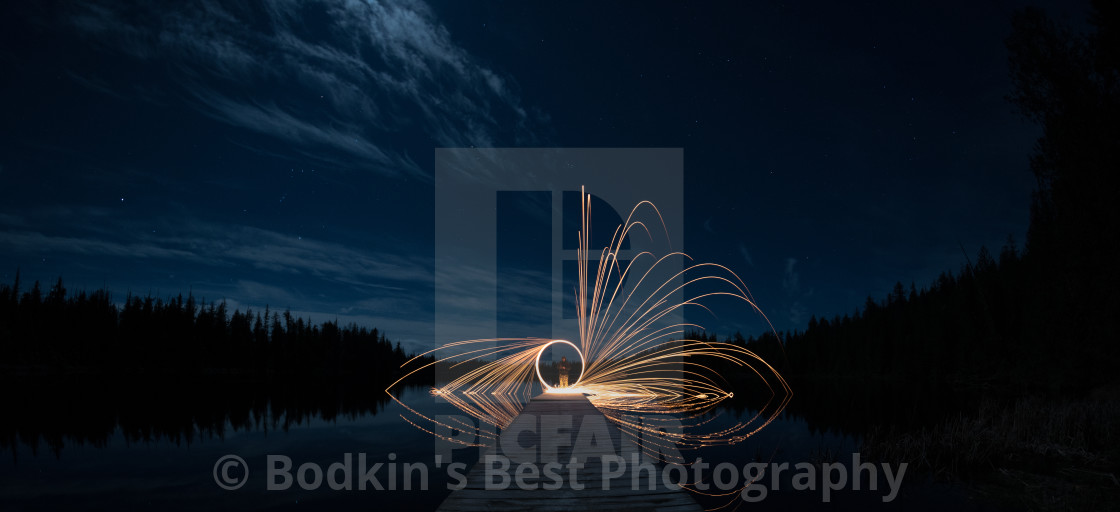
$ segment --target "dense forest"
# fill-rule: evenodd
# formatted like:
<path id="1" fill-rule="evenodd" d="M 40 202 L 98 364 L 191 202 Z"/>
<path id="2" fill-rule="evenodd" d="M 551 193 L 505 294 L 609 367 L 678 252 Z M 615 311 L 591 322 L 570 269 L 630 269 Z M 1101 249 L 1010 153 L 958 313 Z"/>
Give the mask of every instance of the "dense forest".
<path id="1" fill-rule="evenodd" d="M 14 284 L 0 284 L 0 371 L 7 421 L 0 421 L 0 448 L 10 449 L 18 461 L 17 445 L 24 444 L 35 454 L 45 444 L 57 457 L 64 446 L 78 444 L 105 446 L 117 431 L 129 442 L 148 442 L 163 439 L 183 444 L 241 429 L 283 430 L 317 417 L 326 420 L 377 413 L 390 401 L 383 388 L 401 375 L 400 365 L 411 356 L 379 330 L 327 321 L 320 324 L 282 312 L 229 311 L 226 304 L 202 301 L 180 295 L 166 299 L 128 295 L 120 304 L 105 290 L 68 294 L 61 277 L 45 294 L 37 281 L 25 289 L 17 272 Z M 413 383 L 432 382 L 430 371 L 407 379 Z"/>
<path id="2" fill-rule="evenodd" d="M 342 327 L 330 320 L 315 326 L 310 319 L 294 318 L 289 311 L 229 311 L 224 301 L 220 303 L 198 301 L 191 295 L 165 299 L 129 295 L 118 305 L 107 290 L 83 291 L 69 297 L 61 277 L 44 295 L 39 282 L 22 291 L 18 271 L 13 285 L 0 285 L 0 363 L 12 373 L 96 373 L 110 371 L 117 374 L 186 374 L 285 375 L 298 374 L 347 377 L 393 378 L 408 355 L 378 330 L 353 325 Z"/>
<path id="3" fill-rule="evenodd" d="M 878 300 L 869 296 L 864 306 L 850 314 L 828 318 L 811 318 L 805 331 L 769 333 L 743 340 L 739 334 L 729 340 L 741 342 L 769 361 L 775 361 L 789 377 L 837 378 L 867 377 L 923 382 L 940 381 L 960 387 L 997 390 L 1008 392 L 1080 393 L 1115 381 L 1116 344 L 1107 339 L 1087 337 L 1074 325 L 1064 325 L 1057 334 L 1047 331 L 1051 323 L 1070 324 L 1074 319 L 1053 318 L 1063 307 L 1039 291 L 1044 284 L 1038 275 L 1037 258 L 1020 254 L 1010 239 L 996 258 L 985 248 L 957 273 L 943 272 L 936 281 L 922 288 L 897 282 L 890 294 Z"/>

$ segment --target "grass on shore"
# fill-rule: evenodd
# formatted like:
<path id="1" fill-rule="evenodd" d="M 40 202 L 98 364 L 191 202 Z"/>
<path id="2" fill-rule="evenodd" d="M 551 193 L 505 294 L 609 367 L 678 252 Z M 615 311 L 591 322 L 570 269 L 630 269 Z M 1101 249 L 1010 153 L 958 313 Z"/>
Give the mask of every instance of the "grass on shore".
<path id="1" fill-rule="evenodd" d="M 981 498 L 1017 509 L 1038 510 L 1075 510 L 1112 509 L 1120 499 L 1120 388 L 1101 389 L 1085 399 L 1066 401 L 1026 396 L 1008 404 L 986 399 L 974 415 L 960 415 L 916 431 L 902 432 L 891 429 L 878 429 L 865 438 L 863 452 L 866 457 L 896 464 L 907 461 L 911 470 L 929 475 L 936 479 L 962 482 Z"/>

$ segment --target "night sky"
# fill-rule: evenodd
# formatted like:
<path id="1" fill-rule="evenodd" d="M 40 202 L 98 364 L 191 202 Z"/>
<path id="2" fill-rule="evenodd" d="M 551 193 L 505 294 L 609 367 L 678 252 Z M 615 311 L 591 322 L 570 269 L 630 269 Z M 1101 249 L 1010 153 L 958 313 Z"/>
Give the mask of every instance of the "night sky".
<path id="1" fill-rule="evenodd" d="M 285 309 L 316 322 L 336 319 L 381 328 L 413 350 L 431 348 L 433 340 L 434 148 L 447 147 L 678 147 L 684 150 L 685 250 L 695 258 L 734 267 L 777 329 L 804 329 L 809 317 L 853 313 L 869 295 L 881 299 L 897 281 L 926 286 L 942 271 L 955 271 L 984 244 L 997 252 L 1009 235 L 1023 243 L 1033 179 L 1027 161 L 1040 129 L 1025 122 L 1005 99 L 1011 88 L 1003 42 L 1016 1 L 845 4 L 754 3 L 724 7 L 676 4 L 577 2 L 370 2 L 353 1 L 225 2 L 17 2 L 0 19 L 0 278 L 10 284 L 19 268 L 24 281 L 64 279 L 70 291 L 107 287 L 120 302 L 130 293 L 162 297 L 187 292 L 243 309 Z M 763 332 L 766 325 L 753 315 L 729 312 L 706 324 L 722 334 Z M 1057 22 L 1080 27 L 1088 6 L 1042 4 Z"/>

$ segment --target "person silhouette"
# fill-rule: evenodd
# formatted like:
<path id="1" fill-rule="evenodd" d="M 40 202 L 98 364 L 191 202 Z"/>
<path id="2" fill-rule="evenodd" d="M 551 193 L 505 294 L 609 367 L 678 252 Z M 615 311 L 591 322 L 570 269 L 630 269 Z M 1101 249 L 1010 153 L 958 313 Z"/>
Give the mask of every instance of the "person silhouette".
<path id="1" fill-rule="evenodd" d="M 569 383 L 568 373 L 569 371 L 569 364 L 567 361 L 566 357 L 562 357 L 560 362 L 557 366 L 558 371 L 559 375 L 559 382 L 558 387 L 568 387 Z"/>

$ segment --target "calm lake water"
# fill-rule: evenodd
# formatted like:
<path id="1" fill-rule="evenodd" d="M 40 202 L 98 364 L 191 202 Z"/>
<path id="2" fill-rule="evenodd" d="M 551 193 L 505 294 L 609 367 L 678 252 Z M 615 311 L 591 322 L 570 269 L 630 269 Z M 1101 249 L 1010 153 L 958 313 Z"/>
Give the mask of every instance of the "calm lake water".
<path id="1" fill-rule="evenodd" d="M 367 407 L 331 408 L 326 420 L 312 408 L 287 406 L 290 418 L 266 408 L 224 413 L 236 420 L 208 411 L 184 417 L 206 418 L 185 434 L 170 427 L 190 420 L 167 421 L 143 433 L 144 426 L 130 419 L 112 428 L 114 415 L 96 419 L 96 428 L 65 428 L 92 420 L 90 410 L 74 403 L 20 410 L 47 419 L 25 422 L 8 417 L 0 468 L 0 510 L 53 510 L 57 509 L 248 510 L 330 509 L 335 510 L 434 510 L 448 494 L 446 470 L 434 470 L 435 444 L 433 436 L 405 422 L 401 405 L 380 400 Z M 815 427 L 789 412 L 749 440 L 734 446 L 709 448 L 682 453 L 688 462 L 700 457 L 709 463 L 728 462 L 739 468 L 756 460 L 771 464 L 836 462 L 850 466 L 851 454 L 858 449 L 859 438 Z M 843 490 L 831 493 L 831 503 L 823 504 L 819 473 L 815 490 L 794 491 L 790 479 L 793 469 L 775 486 L 768 474 L 762 479 L 768 495 L 758 503 L 743 503 L 753 510 L 813 509 L 817 508 L 911 510 L 984 510 L 968 500 L 960 488 L 927 482 L 915 475 L 905 475 L 900 493 L 890 504 L 881 501 L 890 491 L 882 474 L 876 491 Z M 354 457 L 365 454 L 368 467 L 375 463 L 423 462 L 432 467 L 428 490 L 403 490 L 403 480 L 396 482 L 397 490 L 333 490 L 324 483 L 316 490 L 303 490 L 295 483 L 287 490 L 266 490 L 265 472 L 267 455 L 289 456 L 294 468 L 311 461 L 325 470 L 333 463 L 341 463 L 348 452 Z M 250 468 L 246 484 L 237 490 L 223 490 L 215 481 L 215 462 L 229 454 L 240 456 Z M 425 387 L 403 388 L 400 397 L 409 406 L 426 415 L 461 414 L 456 408 L 432 398 Z M 717 430 L 738 422 L 735 410 L 719 409 L 706 429 Z M 477 459 L 477 449 L 456 450 L 455 460 L 472 465 Z M 700 499 L 708 507 L 728 502 L 729 498 Z M 143 402 L 127 404 L 139 416 L 145 415 Z M 387 471 L 380 471 L 379 482 L 388 486 Z M 25 441 L 36 434 L 42 437 L 36 444 Z M 241 470 L 234 468 L 229 471 L 235 479 Z M 224 425 L 214 425 L 214 417 L 221 418 Z"/>

